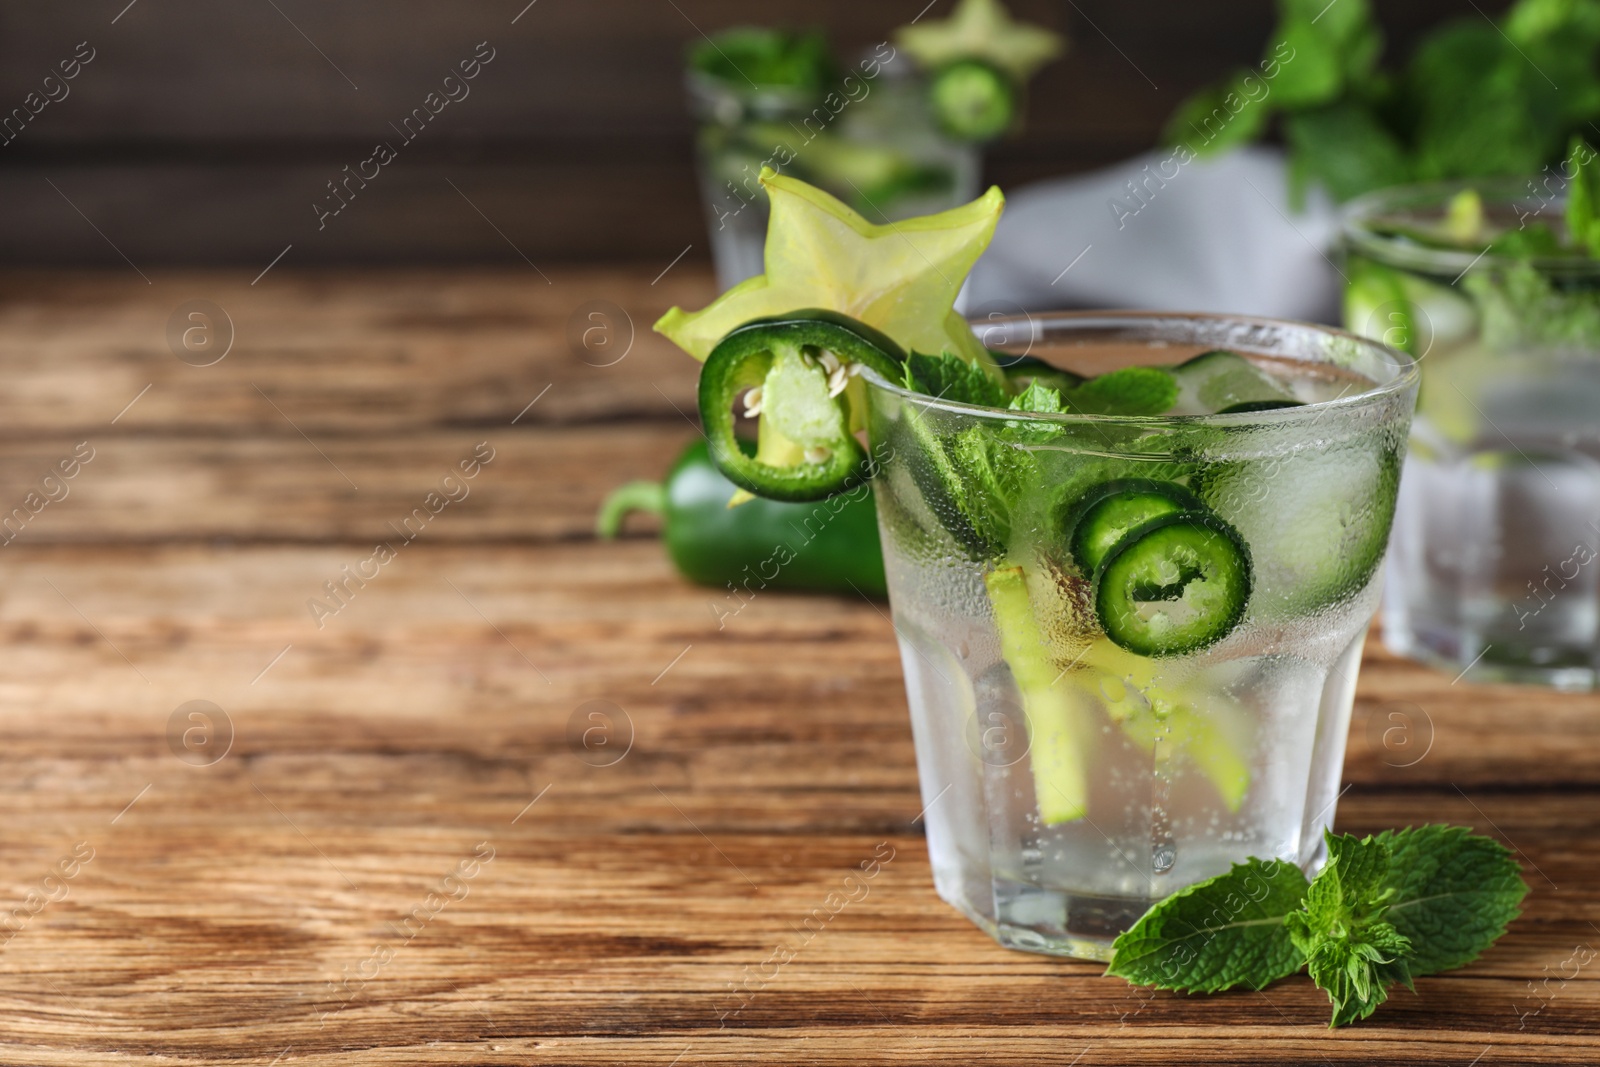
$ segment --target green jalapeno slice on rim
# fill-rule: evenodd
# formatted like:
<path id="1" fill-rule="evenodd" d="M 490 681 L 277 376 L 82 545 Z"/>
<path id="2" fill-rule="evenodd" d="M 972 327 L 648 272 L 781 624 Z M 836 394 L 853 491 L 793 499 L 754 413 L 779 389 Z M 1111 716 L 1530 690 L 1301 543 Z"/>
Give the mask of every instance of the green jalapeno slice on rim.
<path id="1" fill-rule="evenodd" d="M 850 381 L 865 366 L 894 381 L 900 374 L 905 357 L 899 346 L 884 334 L 846 315 L 819 309 L 806 309 L 747 323 L 726 334 L 706 359 L 699 381 L 699 408 L 712 459 L 729 480 L 749 492 L 769 499 L 799 501 L 821 499 L 860 484 L 870 473 L 867 453 L 852 431 L 864 421 L 864 412 L 852 408 L 864 402 L 864 392 Z M 763 447 L 753 457 L 740 448 L 735 435 L 734 401 L 745 394 L 745 414 L 762 418 Z M 768 441 L 781 442 L 781 447 L 768 449 Z"/>

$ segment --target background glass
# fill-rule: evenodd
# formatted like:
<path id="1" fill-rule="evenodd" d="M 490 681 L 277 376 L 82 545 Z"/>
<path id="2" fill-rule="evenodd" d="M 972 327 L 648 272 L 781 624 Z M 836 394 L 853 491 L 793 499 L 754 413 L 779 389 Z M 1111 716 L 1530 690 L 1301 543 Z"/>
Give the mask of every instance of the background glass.
<path id="1" fill-rule="evenodd" d="M 871 223 L 880 224 L 953 208 L 977 196 L 981 157 L 977 146 L 952 142 L 938 131 L 926 104 L 926 87 L 903 59 L 872 67 L 880 72 L 874 77 L 852 76 L 852 94 L 831 93 L 837 112 L 796 90 L 774 87 L 734 87 L 692 69 L 686 73 L 691 112 L 697 123 L 696 158 L 702 198 L 720 290 L 761 273 L 768 214 L 766 197 L 756 181 L 763 164 L 819 186 L 857 210 Z"/>
<path id="2" fill-rule="evenodd" d="M 1511 680 L 1582 689 L 1595 687 L 1600 659 L 1600 491 L 1600 263 L 1586 258 L 1518 260 L 1424 247 L 1392 232 L 1393 228 L 1438 226 L 1453 195 L 1467 186 L 1460 183 L 1390 189 L 1353 202 L 1345 225 L 1350 292 L 1378 293 L 1383 299 L 1347 299 L 1347 327 L 1407 347 L 1419 357 L 1423 384 L 1401 491 L 1384 601 L 1384 640 L 1392 649 L 1478 681 Z M 1479 183 L 1491 226 L 1561 225 L 1565 203 L 1529 182 Z"/>

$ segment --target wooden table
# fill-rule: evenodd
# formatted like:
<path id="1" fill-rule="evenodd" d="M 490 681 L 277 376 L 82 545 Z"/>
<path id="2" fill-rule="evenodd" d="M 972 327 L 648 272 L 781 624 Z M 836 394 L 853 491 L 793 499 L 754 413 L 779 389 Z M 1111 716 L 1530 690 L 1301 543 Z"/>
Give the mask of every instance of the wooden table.
<path id="1" fill-rule="evenodd" d="M 900 670 L 888 619 L 864 600 L 762 594 L 719 632 L 708 592 L 678 581 L 650 536 L 599 545 L 589 535 L 597 500 L 620 480 L 657 475 L 693 431 L 694 365 L 647 332 L 661 309 L 710 297 L 706 272 L 628 268 L 418 272 L 228 273 L 6 276 L 0 306 L 0 515 L 27 512 L 0 553 L 2 904 L 0 1063 L 500 1064 L 1241 1063 L 1595 1063 L 1600 1049 L 1600 890 L 1588 882 L 1600 872 L 1600 698 L 1467 685 L 1370 647 L 1359 690 L 1338 825 L 1355 833 L 1435 820 L 1469 824 L 1519 850 L 1531 889 L 1523 919 L 1477 964 L 1397 993 L 1375 1020 L 1330 1034 L 1324 997 L 1302 979 L 1254 992 L 1195 998 L 1133 990 L 1098 966 L 1005 951 L 936 897 L 930 883 Z M 860 862 L 892 855 L 870 887 L 779 969 L 763 965 Z M 208 367 L 203 330 L 180 361 L 168 341 L 169 317 L 195 299 L 225 308 L 235 336 L 225 359 Z M 493 457 L 469 480 L 443 481 L 475 452 Z M 89 451 L 69 481 L 42 481 L 50 467 Z M 1413 733 L 1382 741 L 1393 711 L 1409 715 Z M 597 707 L 613 725 L 582 742 Z M 392 561 L 369 563 L 380 540 L 397 546 Z"/>

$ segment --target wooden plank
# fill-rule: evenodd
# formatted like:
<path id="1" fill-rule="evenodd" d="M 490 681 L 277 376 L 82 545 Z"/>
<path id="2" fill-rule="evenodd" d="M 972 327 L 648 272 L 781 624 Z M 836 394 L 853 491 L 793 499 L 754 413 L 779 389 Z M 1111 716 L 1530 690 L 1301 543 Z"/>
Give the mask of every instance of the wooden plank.
<path id="1" fill-rule="evenodd" d="M 1574 953 L 1595 946 L 1600 695 L 1465 685 L 1369 645 L 1351 727 L 1339 828 L 1360 833 L 1429 820 L 1467 824 L 1517 849 L 1531 887 L 1524 916 L 1482 961 L 1396 994 L 1375 1020 L 1330 1034 L 1325 1000 L 1304 980 L 1204 999 L 1143 992 L 1102 976 L 1100 966 L 1004 951 L 932 893 L 897 647 L 886 610 L 857 598 L 763 593 L 719 626 L 716 591 L 684 585 L 651 539 L 596 544 L 586 534 L 594 503 L 613 482 L 658 473 L 692 431 L 673 404 L 692 402 L 695 365 L 665 345 L 643 346 L 611 368 L 587 364 L 560 339 L 569 307 L 597 292 L 644 313 L 705 298 L 706 276 L 678 268 L 654 285 L 644 269 L 558 273 L 549 287 L 506 272 L 272 273 L 259 284 L 207 275 L 13 277 L 0 304 L 0 502 L 20 499 L 46 466 L 89 439 L 96 455 L 0 555 L 0 915 L 23 908 L 0 952 L 0 1063 L 88 1064 L 134 1055 L 149 1063 L 906 1063 L 938 1058 L 984 1063 L 1589 1063 L 1600 1036 L 1600 986 Z M 328 592 L 451 465 L 484 439 L 496 452 L 470 488 L 368 580 Z M 241 347 L 212 368 L 187 366 L 161 347 L 169 308 L 197 293 L 237 310 Z M 812 934 L 805 922 L 851 870 L 892 848 L 868 892 Z M 601 761 L 573 737 L 591 701 L 604 701 L 613 723 Z M 183 742 L 194 700 L 214 703 L 206 746 Z M 767 962 L 779 945 L 797 951 L 776 973 Z"/>
<path id="2" fill-rule="evenodd" d="M 701 307 L 715 295 L 708 269 L 663 263 L 632 268 L 554 267 L 548 283 L 531 270 L 299 271 L 281 266 L 253 285 L 254 273 L 155 272 L 149 285 L 131 270 L 108 273 L 11 272 L 0 278 L 0 364 L 9 387 L 0 398 L 0 440 L 30 440 L 44 434 L 111 434 L 150 429 L 298 437 L 296 428 L 316 437 L 463 425 L 505 427 L 521 413 L 518 425 L 643 417 L 677 420 L 694 413 L 698 365 L 649 328 L 669 306 Z M 215 365 L 200 366 L 212 353 L 185 349 L 181 338 L 193 300 L 218 306 L 232 324 L 233 346 Z M 169 323 L 178 328 L 180 359 L 168 339 Z M 227 327 L 212 313 L 219 344 Z"/>
<path id="3" fill-rule="evenodd" d="M 567 540 L 592 536 L 599 505 L 610 490 L 630 480 L 663 478 L 669 464 L 699 431 L 681 419 L 555 430 L 547 426 L 522 425 L 309 439 L 294 434 L 240 437 L 89 433 L 83 440 L 54 435 L 8 444 L 0 469 L 0 548 L 59 543 L 89 544 L 229 540 L 371 543 Z M 60 462 L 92 455 L 72 479 L 50 476 Z M 644 516 L 628 521 L 627 529 L 637 534 L 657 527 Z"/>
<path id="4" fill-rule="evenodd" d="M 73 1063 L 132 1051 L 159 1063 L 192 1057 L 333 1062 L 360 1048 L 363 1062 L 644 1062 L 717 1062 L 765 1057 L 810 1063 L 901 1063 L 934 1050 L 999 1063 L 1187 1058 L 1266 1064 L 1315 1054 L 1335 1063 L 1468 1062 L 1488 1045 L 1499 1063 L 1584 1063 L 1596 1039 L 1600 987 L 1584 973 L 1536 998 L 1527 983 L 1592 941 L 1596 769 L 1569 743 L 1563 775 L 1583 781 L 1551 789 L 1546 756 L 1519 768 L 1527 711 L 1485 701 L 1478 730 L 1503 758 L 1493 782 L 1470 783 L 1477 753 L 1440 744 L 1405 785 L 1362 780 L 1341 802 L 1340 827 L 1359 833 L 1420 820 L 1461 822 L 1514 843 L 1530 869 L 1527 914 L 1485 960 L 1397 995 L 1377 1022 L 1328 1035 L 1322 996 L 1301 980 L 1256 993 L 1191 999 L 1136 991 L 1089 965 L 1002 950 L 933 895 L 915 817 L 921 806 L 890 624 L 875 608 L 842 598 L 762 595 L 719 633 L 698 591 L 676 582 L 653 545 L 441 546 L 418 543 L 318 631 L 301 602 L 349 553 L 333 547 L 18 548 L 0 559 L 0 630 L 14 654 L 0 661 L 4 888 L 18 902 L 81 840 L 95 856 L 0 953 L 1 1056 L 14 1062 Z M 180 763 L 168 745 L 168 717 L 183 700 L 212 699 L 233 723 L 233 747 L 207 767 Z M 612 767 L 586 766 L 569 749 L 567 719 L 588 699 L 612 700 L 632 721 L 632 748 Z M 868 895 L 804 941 L 795 931 L 844 876 L 886 843 L 894 852 Z M 396 928 L 482 841 L 495 851 L 425 922 Z M 800 951 L 746 1002 L 728 992 L 783 943 Z M 1546 695 L 1543 706 L 1596 712 L 1595 698 Z"/>

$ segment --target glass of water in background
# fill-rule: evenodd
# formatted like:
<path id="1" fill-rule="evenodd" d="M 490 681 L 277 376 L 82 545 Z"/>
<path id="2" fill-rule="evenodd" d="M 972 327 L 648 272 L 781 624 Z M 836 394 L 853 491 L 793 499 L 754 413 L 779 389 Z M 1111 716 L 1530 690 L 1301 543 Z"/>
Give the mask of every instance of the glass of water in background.
<path id="1" fill-rule="evenodd" d="M 756 68 L 741 64 L 756 80 L 692 59 L 685 77 L 691 112 L 697 124 L 696 145 L 697 168 L 719 289 L 725 290 L 761 272 L 768 215 L 766 195 L 756 179 L 764 165 L 819 186 L 877 225 L 963 205 L 977 195 L 982 160 L 978 146 L 950 141 L 938 129 L 926 103 L 926 89 L 905 58 L 884 45 L 843 70 L 823 66 L 806 85 L 766 84 Z M 738 41 L 753 37 L 770 51 L 803 46 L 807 40 L 782 31 L 750 28 L 718 34 L 720 46 L 736 52 Z"/>
<path id="2" fill-rule="evenodd" d="M 1409 351 L 1420 361 L 1422 383 L 1387 566 L 1382 635 L 1391 649 L 1474 680 L 1531 682 L 1567 689 L 1595 689 L 1600 664 L 1600 261 L 1578 254 L 1504 254 L 1484 251 L 1490 238 L 1563 230 L 1561 201 L 1534 195 L 1534 182 L 1420 185 L 1381 191 L 1351 204 L 1345 223 L 1346 327 Z M 1479 240 L 1455 248 L 1434 238 L 1477 221 Z"/>

